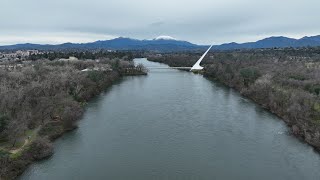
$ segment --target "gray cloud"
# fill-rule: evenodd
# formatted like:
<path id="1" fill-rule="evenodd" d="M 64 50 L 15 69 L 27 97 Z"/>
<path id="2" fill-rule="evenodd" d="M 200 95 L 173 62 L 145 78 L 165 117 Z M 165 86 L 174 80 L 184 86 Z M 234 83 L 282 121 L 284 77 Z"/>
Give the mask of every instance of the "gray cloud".
<path id="1" fill-rule="evenodd" d="M 76 42 L 85 42 L 122 36 L 143 39 L 150 39 L 160 35 L 167 35 L 201 44 L 208 44 L 213 42 L 217 44 L 234 41 L 238 42 L 251 41 L 261 38 L 274 35 L 281 35 L 293 37 L 320 34 L 320 23 L 318 23 L 320 2 L 319 0 L 225 0 L 111 0 L 56 0 L 52 1 L 36 0 L 1 0 L 0 23 L 0 44 L 7 44 L 27 42 L 42 43 L 61 43 L 65 41 Z"/>

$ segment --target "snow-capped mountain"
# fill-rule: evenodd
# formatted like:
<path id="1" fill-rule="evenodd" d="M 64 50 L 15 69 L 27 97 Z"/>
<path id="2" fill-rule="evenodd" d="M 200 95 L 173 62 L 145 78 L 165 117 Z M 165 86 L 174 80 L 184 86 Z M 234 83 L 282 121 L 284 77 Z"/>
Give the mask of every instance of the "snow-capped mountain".
<path id="1" fill-rule="evenodd" d="M 162 35 L 163 36 L 159 36 L 155 38 L 153 39 L 155 40 L 178 40 L 170 36 Z"/>

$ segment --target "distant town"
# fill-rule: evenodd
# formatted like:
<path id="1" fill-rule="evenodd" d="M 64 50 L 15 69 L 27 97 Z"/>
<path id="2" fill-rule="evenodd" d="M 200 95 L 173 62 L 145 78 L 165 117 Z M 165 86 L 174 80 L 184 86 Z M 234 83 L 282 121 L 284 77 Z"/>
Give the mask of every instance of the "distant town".
<path id="1" fill-rule="evenodd" d="M 0 52 L 0 61 L 4 61 L 21 60 L 26 60 L 30 55 L 34 55 L 43 54 L 43 52 L 41 52 L 38 50 L 17 50 L 19 51 L 11 52 Z"/>

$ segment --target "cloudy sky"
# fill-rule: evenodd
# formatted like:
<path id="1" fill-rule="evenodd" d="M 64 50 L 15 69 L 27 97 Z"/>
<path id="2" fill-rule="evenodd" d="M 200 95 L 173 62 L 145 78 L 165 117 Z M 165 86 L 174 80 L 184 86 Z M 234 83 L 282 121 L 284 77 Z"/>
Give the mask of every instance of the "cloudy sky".
<path id="1" fill-rule="evenodd" d="M 269 36 L 276 36 L 280 35 L 297 38 L 320 34 L 320 0 L 0 0 L 0 45 L 20 43 L 50 43 L 54 44 L 68 42 L 87 42 L 114 38 L 120 36 L 141 39 L 152 39 L 161 35 L 165 35 L 199 44 L 218 44 L 228 42 L 239 42 L 254 41 Z"/>

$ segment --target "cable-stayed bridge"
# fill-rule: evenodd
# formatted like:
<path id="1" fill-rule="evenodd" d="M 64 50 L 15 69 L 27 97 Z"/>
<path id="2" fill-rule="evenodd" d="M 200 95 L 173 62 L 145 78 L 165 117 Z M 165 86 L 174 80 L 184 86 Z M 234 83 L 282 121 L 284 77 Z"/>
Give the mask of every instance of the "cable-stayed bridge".
<path id="1" fill-rule="evenodd" d="M 192 67 L 146 67 L 149 69 L 179 69 L 183 70 L 198 71 L 202 70 L 203 68 L 204 67 L 200 66 L 200 64 L 204 58 L 210 50 L 211 49 L 213 45 L 212 44 L 209 48 L 200 58 Z"/>

